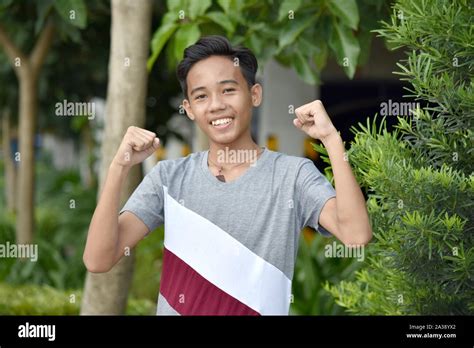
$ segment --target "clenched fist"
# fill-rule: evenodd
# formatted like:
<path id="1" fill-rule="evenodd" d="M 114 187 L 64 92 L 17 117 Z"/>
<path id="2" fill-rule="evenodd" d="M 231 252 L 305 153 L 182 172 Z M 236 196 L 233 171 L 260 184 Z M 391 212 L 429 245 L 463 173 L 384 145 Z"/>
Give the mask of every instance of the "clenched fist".
<path id="1" fill-rule="evenodd" d="M 293 120 L 294 125 L 305 132 L 309 136 L 314 139 L 318 139 L 322 141 L 326 140 L 330 135 L 337 134 L 337 131 L 329 117 L 321 101 L 319 99 L 295 109 L 295 113 L 297 118 Z"/>
<path id="2" fill-rule="evenodd" d="M 148 157 L 152 155 L 158 148 L 159 144 L 159 140 L 153 132 L 137 127 L 133 126 L 129 127 L 115 156 L 113 162 L 124 167 L 131 167 L 136 164 L 143 162 Z"/>

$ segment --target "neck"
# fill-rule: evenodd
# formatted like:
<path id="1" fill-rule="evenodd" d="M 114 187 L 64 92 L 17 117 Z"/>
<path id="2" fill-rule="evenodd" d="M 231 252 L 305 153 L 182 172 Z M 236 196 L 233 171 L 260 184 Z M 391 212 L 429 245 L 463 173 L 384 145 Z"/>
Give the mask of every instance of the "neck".
<path id="1" fill-rule="evenodd" d="M 260 148 L 252 139 L 250 135 L 249 135 L 244 138 L 238 139 L 232 143 L 224 144 L 216 143 L 211 141 L 209 148 L 209 159 L 214 163 L 224 166 L 239 163 L 244 161 L 239 160 L 237 154 L 242 152 L 242 150 L 249 151 L 246 158 L 252 158 L 252 156 L 257 156 L 260 150 Z"/>

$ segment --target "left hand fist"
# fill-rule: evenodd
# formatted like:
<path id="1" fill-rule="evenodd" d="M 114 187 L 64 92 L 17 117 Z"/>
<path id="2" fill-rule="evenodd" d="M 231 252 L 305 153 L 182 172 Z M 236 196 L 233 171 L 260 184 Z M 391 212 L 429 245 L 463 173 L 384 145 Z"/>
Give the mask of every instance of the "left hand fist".
<path id="1" fill-rule="evenodd" d="M 331 134 L 338 134 L 336 129 L 330 119 L 320 99 L 296 108 L 295 113 L 297 118 L 293 120 L 293 124 L 298 128 L 304 131 L 309 136 L 314 139 L 318 139 L 322 141 L 326 140 Z"/>

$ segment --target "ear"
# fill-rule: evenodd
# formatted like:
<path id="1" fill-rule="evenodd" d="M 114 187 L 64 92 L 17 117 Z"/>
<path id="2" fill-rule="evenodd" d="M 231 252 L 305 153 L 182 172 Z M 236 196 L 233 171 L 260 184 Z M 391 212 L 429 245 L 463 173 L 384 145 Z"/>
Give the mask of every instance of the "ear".
<path id="1" fill-rule="evenodd" d="M 188 117 L 193 121 L 195 120 L 195 117 L 192 111 L 189 101 L 186 99 L 184 99 L 182 103 L 183 106 L 185 110 Z"/>
<path id="2" fill-rule="evenodd" d="M 251 88 L 250 92 L 252 100 L 252 104 L 254 107 L 258 107 L 261 103 L 263 95 L 262 96 L 263 91 L 262 87 L 260 84 L 256 83 Z"/>

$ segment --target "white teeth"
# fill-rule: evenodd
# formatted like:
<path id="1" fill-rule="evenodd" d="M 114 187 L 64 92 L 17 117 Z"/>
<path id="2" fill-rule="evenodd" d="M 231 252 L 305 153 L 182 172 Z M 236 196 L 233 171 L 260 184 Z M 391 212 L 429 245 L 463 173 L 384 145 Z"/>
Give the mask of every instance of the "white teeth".
<path id="1" fill-rule="evenodd" d="M 212 121 L 212 125 L 215 126 L 226 124 L 230 123 L 232 120 L 232 118 L 223 118 L 221 119 L 220 119 Z"/>

